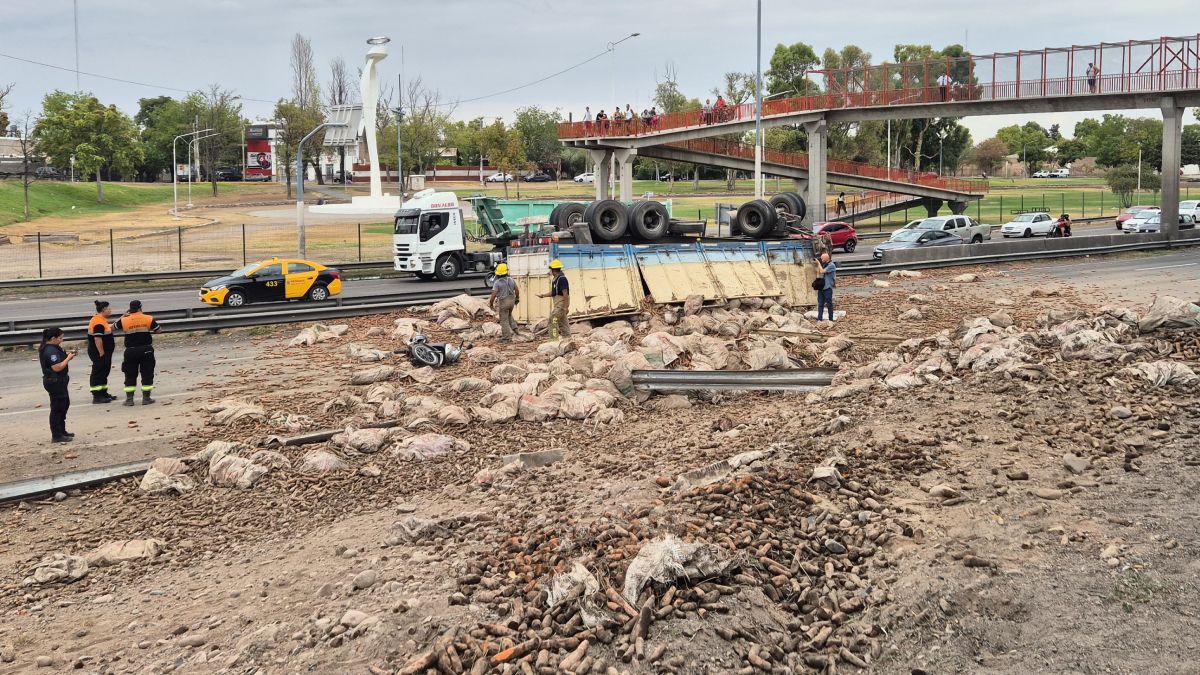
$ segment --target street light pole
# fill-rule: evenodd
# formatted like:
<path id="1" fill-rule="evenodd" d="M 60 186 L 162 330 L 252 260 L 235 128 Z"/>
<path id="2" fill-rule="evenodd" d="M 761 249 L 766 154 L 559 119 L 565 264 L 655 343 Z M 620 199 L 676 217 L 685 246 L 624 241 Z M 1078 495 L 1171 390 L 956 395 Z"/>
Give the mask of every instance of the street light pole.
<path id="1" fill-rule="evenodd" d="M 616 46 L 625 41 L 640 35 L 637 31 L 617 41 L 608 43 L 607 48 L 611 55 L 610 76 L 611 97 L 610 102 L 609 125 L 614 117 L 616 112 L 615 93 L 615 73 L 616 69 L 615 52 Z M 614 157 L 610 164 L 609 191 L 608 197 L 612 198 L 616 180 L 616 162 Z"/>
<path id="2" fill-rule="evenodd" d="M 944 136 L 939 136 L 939 176 L 944 175 L 943 154 Z"/>
<path id="3" fill-rule="evenodd" d="M 1142 187 L 1141 183 L 1142 173 L 1142 167 L 1143 149 L 1141 144 L 1139 143 L 1138 165 L 1137 170 L 1137 195 L 1136 200 L 1140 200 L 1140 194 Z"/>
<path id="4" fill-rule="evenodd" d="M 321 123 L 301 139 L 298 145 L 296 159 L 297 181 L 297 201 L 296 205 L 298 237 L 298 255 L 302 258 L 306 258 L 306 242 L 304 216 L 304 171 L 303 148 L 305 143 L 313 136 L 326 128 L 335 127 L 339 128 L 348 126 L 343 122 L 337 123 Z M 370 129 L 369 134 L 374 132 Z"/>
<path id="5" fill-rule="evenodd" d="M 177 181 L 178 177 L 177 164 L 177 156 L 176 145 L 178 140 L 185 137 L 196 135 L 210 131 L 213 129 L 205 129 L 199 131 L 182 134 L 175 137 L 173 141 L 172 157 L 173 157 L 172 167 L 174 208 L 173 214 L 177 220 L 178 216 L 178 196 Z M 190 164 L 189 166 L 189 183 L 190 181 Z"/>
<path id="6" fill-rule="evenodd" d="M 755 198 L 759 200 L 763 199 L 764 191 L 762 172 L 763 139 L 762 130 L 762 79 L 761 56 L 761 36 L 762 2 L 758 0 L 757 5 L 756 70 L 756 112 L 754 168 Z"/>
<path id="7" fill-rule="evenodd" d="M 192 169 L 192 159 L 193 154 L 191 148 L 195 144 L 195 149 L 196 164 L 199 165 L 199 149 L 198 145 L 199 141 L 218 135 L 214 133 L 203 136 L 199 136 L 193 139 L 189 140 L 188 144 L 189 152 L 189 165 L 188 169 L 189 173 L 188 188 L 188 201 L 187 206 L 190 208 L 194 206 L 192 202 L 192 185 L 194 181 L 191 173 Z M 199 172 L 197 168 L 196 177 L 199 178 Z"/>

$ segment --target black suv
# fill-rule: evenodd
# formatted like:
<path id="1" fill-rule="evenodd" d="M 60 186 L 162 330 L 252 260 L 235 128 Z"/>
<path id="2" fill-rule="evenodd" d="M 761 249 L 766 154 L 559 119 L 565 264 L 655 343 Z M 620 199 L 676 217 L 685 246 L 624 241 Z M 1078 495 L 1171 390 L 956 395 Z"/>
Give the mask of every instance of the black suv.
<path id="1" fill-rule="evenodd" d="M 241 169 L 233 167 L 227 167 L 225 168 L 218 168 L 215 172 L 215 176 L 218 181 L 243 181 L 243 174 Z"/>
<path id="2" fill-rule="evenodd" d="M 550 182 L 554 179 L 548 174 L 539 172 L 529 176 L 525 178 L 525 182 Z"/>

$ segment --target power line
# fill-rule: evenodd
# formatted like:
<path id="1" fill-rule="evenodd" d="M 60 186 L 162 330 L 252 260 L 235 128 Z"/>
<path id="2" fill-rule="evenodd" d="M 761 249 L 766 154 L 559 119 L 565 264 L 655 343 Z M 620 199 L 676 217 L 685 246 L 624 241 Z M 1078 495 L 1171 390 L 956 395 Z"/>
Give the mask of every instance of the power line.
<path id="1" fill-rule="evenodd" d="M 152 84 L 77 70 L 2 53 L 0 53 L 0 57 L 53 69 L 106 80 L 145 87 L 154 89 L 190 93 L 199 90 L 173 87 Z M 275 101 L 241 97 L 243 100 L 270 104 L 274 105 Z"/>
<path id="2" fill-rule="evenodd" d="M 536 85 L 578 68 L 600 58 L 611 51 L 607 49 L 587 59 L 569 67 L 531 82 L 514 87 L 501 91 L 481 96 L 465 99 L 458 100 L 452 103 L 442 104 L 437 107 L 445 107 L 454 106 L 459 104 L 477 101 L 498 96 L 516 91 Z"/>

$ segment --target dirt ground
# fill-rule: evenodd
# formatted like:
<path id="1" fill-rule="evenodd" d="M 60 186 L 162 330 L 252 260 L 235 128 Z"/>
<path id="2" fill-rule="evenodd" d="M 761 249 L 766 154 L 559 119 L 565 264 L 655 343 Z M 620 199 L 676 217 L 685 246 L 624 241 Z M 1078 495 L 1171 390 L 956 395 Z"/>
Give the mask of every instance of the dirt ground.
<path id="1" fill-rule="evenodd" d="M 210 422 L 172 448 L 183 457 L 218 439 L 249 443 L 237 454 L 274 467 L 247 489 L 210 486 L 209 463 L 195 461 L 184 475 L 198 484 L 180 494 L 145 494 L 134 479 L 45 500 L 0 507 L 0 673 L 71 671 L 106 673 L 582 672 L 1177 673 L 1192 671 L 1200 645 L 1197 478 L 1200 395 L 1196 384 L 1155 386 L 1127 369 L 1159 361 L 1200 369 L 1200 333 L 1131 327 L 1100 307 L 1123 304 L 1145 316 L 1145 291 L 1115 284 L 1101 290 L 1050 269 L 932 271 L 913 279 L 847 280 L 840 301 L 850 320 L 818 325 L 776 308 L 706 309 L 693 318 L 655 314 L 646 326 L 610 325 L 579 333 L 570 347 L 533 341 L 502 345 L 480 336 L 464 362 L 422 377 L 391 355 L 395 315 L 355 320 L 345 335 L 306 347 L 286 347 L 295 330 L 253 338 L 267 362 L 242 368 L 211 399 L 237 398 L 262 410 L 220 427 Z M 634 346 L 658 329 L 682 336 L 703 323 L 709 339 L 729 344 L 731 360 L 747 362 L 768 324 L 806 336 L 776 338 L 796 365 L 840 367 L 834 386 L 808 395 L 714 393 L 616 401 L 580 420 L 484 422 L 483 415 L 504 409 L 494 382 L 542 371 L 598 389 L 617 387 L 621 377 L 585 376 L 599 344 L 621 331 Z M 153 554 L 113 565 L 92 564 L 81 579 L 40 583 L 30 578 L 47 555 L 88 555 L 104 543 L 154 539 Z M 354 436 L 254 454 L 268 437 L 393 420 L 398 409 L 403 427 L 378 433 L 379 452 L 351 451 Z M 386 387 L 348 385 L 351 375 L 376 367 L 347 355 L 348 343 L 382 349 Z M 409 444 L 421 432 L 456 438 L 448 454 L 423 456 Z M 876 376 L 882 362 L 903 353 L 919 384 Z M 326 473 L 298 468 L 317 451 L 331 452 L 348 466 Z M 550 451 L 544 467 L 502 468 L 505 454 Z M 1076 333 L 1102 341 L 1110 355 L 1095 359 L 1070 352 Z M 977 367 L 981 352 L 963 346 L 975 339 L 1006 354 L 996 369 Z M 718 356 L 692 346 L 674 367 L 696 366 Z M 676 564 L 655 567 L 652 552 L 664 550 Z M 638 569 L 659 575 L 640 588 Z M 527 405 L 544 404 L 544 382 Z M 431 337 L 453 337 L 434 324 Z"/>

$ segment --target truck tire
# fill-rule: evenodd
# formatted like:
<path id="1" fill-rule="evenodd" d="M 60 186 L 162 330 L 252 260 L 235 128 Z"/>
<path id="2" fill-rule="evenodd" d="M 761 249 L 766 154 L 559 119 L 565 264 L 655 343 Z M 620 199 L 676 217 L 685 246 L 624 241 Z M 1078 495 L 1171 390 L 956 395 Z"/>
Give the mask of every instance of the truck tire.
<path id="1" fill-rule="evenodd" d="M 629 208 L 628 219 L 635 235 L 645 241 L 656 241 L 667 234 L 669 226 L 669 216 L 664 205 L 655 201 L 644 201 L 635 204 Z"/>
<path id="2" fill-rule="evenodd" d="M 761 239 L 773 231 L 776 220 L 776 212 L 772 205 L 763 200 L 755 200 L 740 206 L 737 210 L 737 224 L 743 234 L 752 238 Z"/>
<path id="3" fill-rule="evenodd" d="M 558 230 L 565 231 L 569 231 L 572 225 L 584 220 L 585 208 L 583 204 L 572 202 L 561 204 L 551 213 L 551 224 Z"/>
<path id="4" fill-rule="evenodd" d="M 600 241 L 611 242 L 619 239 L 626 234 L 628 227 L 628 215 L 625 205 L 616 200 L 602 200 L 592 203 L 589 207 L 591 214 L 588 223 L 594 236 Z"/>
<path id="5" fill-rule="evenodd" d="M 799 194 L 792 192 L 784 192 L 778 194 L 771 198 L 770 203 L 779 214 L 787 214 L 798 219 L 803 219 L 806 213 L 806 206 L 804 201 Z"/>
<path id="6" fill-rule="evenodd" d="M 449 254 L 443 254 L 437 261 L 435 267 L 435 275 L 438 280 L 443 281 L 450 281 L 456 279 L 461 272 L 461 264 L 456 256 Z"/>

